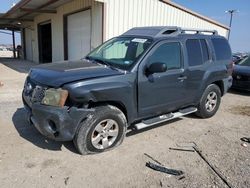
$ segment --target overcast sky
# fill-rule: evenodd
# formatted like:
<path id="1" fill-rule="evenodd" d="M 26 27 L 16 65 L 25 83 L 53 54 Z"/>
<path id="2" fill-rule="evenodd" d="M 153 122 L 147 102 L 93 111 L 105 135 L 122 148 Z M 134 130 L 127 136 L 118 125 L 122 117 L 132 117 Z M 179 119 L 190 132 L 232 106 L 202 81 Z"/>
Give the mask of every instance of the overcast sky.
<path id="1" fill-rule="evenodd" d="M 250 36 L 249 32 L 250 24 L 250 0 L 172 0 L 175 2 L 194 11 L 209 17 L 226 25 L 229 25 L 229 14 L 225 14 L 225 10 L 236 9 L 240 11 L 234 15 L 233 20 L 230 42 L 233 52 L 250 52 Z M 0 12 L 5 12 L 10 9 L 13 2 L 19 2 L 16 0 L 1 0 Z M 12 43 L 11 35 L 0 34 L 0 43 Z M 20 37 L 17 33 L 17 40 L 20 44 Z"/>

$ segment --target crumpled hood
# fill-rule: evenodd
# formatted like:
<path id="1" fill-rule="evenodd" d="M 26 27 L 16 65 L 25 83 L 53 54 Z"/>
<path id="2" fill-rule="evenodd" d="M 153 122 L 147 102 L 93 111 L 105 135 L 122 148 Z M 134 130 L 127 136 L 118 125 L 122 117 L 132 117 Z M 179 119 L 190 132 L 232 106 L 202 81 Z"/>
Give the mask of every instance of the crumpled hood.
<path id="1" fill-rule="evenodd" d="M 59 62 L 47 64 L 40 65 L 35 67 L 31 69 L 29 76 L 31 79 L 44 85 L 50 86 L 53 87 L 59 87 L 66 83 L 73 82 L 79 80 L 89 79 L 94 78 L 110 76 L 122 74 L 124 73 L 118 71 L 114 69 L 112 69 L 104 65 L 100 65 L 95 63 L 90 62 L 86 60 L 82 60 L 80 61 L 71 61 Z"/>

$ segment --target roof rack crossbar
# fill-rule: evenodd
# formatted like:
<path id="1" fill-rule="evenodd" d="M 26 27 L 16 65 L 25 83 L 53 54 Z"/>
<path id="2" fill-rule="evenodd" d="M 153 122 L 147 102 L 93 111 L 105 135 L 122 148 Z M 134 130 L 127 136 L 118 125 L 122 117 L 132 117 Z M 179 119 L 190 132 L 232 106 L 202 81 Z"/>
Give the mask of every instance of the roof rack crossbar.
<path id="1" fill-rule="evenodd" d="M 215 30 L 210 30 L 194 29 L 189 29 L 178 27 L 166 27 L 160 31 L 157 35 L 160 36 L 158 35 L 172 34 L 179 35 L 177 34 L 182 34 L 188 32 L 195 32 L 197 34 L 208 33 L 212 33 L 214 35 L 218 35 L 218 32 Z M 169 32 L 170 31 L 172 32 Z"/>
<path id="2" fill-rule="evenodd" d="M 218 35 L 218 32 L 215 30 L 209 30 L 195 29 L 189 29 L 181 28 L 181 33 L 190 32 L 188 31 L 192 32 L 196 32 L 197 34 L 206 33 L 212 33 L 214 35 Z"/>

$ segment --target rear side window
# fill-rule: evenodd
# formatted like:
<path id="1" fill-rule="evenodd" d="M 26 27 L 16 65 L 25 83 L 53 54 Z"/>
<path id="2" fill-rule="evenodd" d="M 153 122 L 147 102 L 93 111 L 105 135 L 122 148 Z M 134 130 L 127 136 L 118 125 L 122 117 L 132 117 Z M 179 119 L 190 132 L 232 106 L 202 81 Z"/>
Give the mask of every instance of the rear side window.
<path id="1" fill-rule="evenodd" d="M 202 53 L 200 45 L 200 41 L 196 39 L 188 39 L 186 43 L 187 50 L 188 54 L 188 62 L 190 66 L 194 66 L 201 65 L 203 62 L 202 57 Z"/>
<path id="2" fill-rule="evenodd" d="M 206 41 L 207 40 L 201 39 L 188 39 L 186 43 L 187 50 L 188 54 L 188 58 L 189 66 L 194 66 L 201 65 L 205 62 L 209 60 L 209 56 L 208 47 Z"/>
<path id="3" fill-rule="evenodd" d="M 227 41 L 227 40 L 220 38 L 213 38 L 215 39 L 211 39 L 212 43 L 214 47 L 216 58 L 218 60 L 227 60 L 231 59 L 231 50 L 229 45 Z"/>
<path id="4" fill-rule="evenodd" d="M 201 48 L 202 48 L 203 62 L 205 62 L 209 60 L 208 46 L 207 45 L 206 40 L 202 39 L 201 41 L 200 39 Z"/>

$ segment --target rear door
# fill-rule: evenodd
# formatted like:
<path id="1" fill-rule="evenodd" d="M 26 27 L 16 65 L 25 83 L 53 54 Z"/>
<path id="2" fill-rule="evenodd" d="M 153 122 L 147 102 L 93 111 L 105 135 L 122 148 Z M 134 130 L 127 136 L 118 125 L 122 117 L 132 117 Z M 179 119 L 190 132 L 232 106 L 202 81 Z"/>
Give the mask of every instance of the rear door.
<path id="1" fill-rule="evenodd" d="M 185 78 L 186 78 L 184 69 L 183 69 L 182 46 L 180 42 L 170 41 L 162 41 L 156 45 L 144 59 L 139 67 L 138 80 L 138 106 L 139 116 L 151 116 L 174 110 L 179 108 L 183 103 L 185 99 Z M 145 71 L 148 66 L 153 63 L 157 63 L 158 62 L 165 63 L 169 69 L 165 72 L 161 73 L 156 73 L 149 75 L 145 74 Z"/>
<path id="2" fill-rule="evenodd" d="M 214 67 L 212 60 L 212 56 L 209 50 L 208 45 L 208 41 L 204 39 L 187 39 L 185 43 L 186 47 L 186 58 L 188 63 L 187 64 L 187 72 L 186 70 L 187 78 L 187 85 L 186 92 L 188 103 L 190 104 L 200 102 L 196 100 L 199 95 L 200 97 L 201 87 L 202 89 L 202 84 L 207 84 L 203 82 L 206 72 L 209 73 L 209 71 L 214 71 L 210 68 Z"/>

